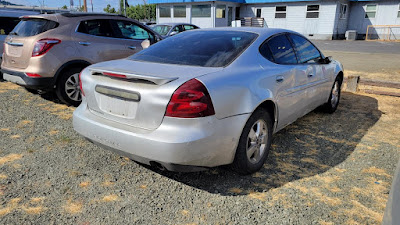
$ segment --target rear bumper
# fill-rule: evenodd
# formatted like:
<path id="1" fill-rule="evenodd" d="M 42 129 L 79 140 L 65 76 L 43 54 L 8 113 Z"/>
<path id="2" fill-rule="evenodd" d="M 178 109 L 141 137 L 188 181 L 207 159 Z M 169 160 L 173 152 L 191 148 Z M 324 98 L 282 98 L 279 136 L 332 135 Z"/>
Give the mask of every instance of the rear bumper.
<path id="1" fill-rule="evenodd" d="M 213 116 L 193 119 L 184 119 L 165 117 L 161 125 L 156 129 L 152 131 L 135 128 L 98 117 L 92 113 L 87 108 L 85 100 L 74 112 L 73 117 L 73 124 L 74 128 L 77 132 L 93 142 L 117 153 L 126 156 L 142 163 L 150 165 L 154 163 L 160 164 L 167 169 L 173 171 L 194 171 L 210 167 L 229 164 L 233 162 L 236 149 L 243 127 L 248 118 L 248 115 L 240 115 L 220 120 Z"/>
<path id="2" fill-rule="evenodd" d="M 3 72 L 3 79 L 11 82 L 14 83 L 34 89 L 50 89 L 53 87 L 54 83 L 54 78 L 43 77 L 35 78 L 30 77 L 25 74 L 26 73 L 2 69 L 1 70 L 2 74 Z"/>

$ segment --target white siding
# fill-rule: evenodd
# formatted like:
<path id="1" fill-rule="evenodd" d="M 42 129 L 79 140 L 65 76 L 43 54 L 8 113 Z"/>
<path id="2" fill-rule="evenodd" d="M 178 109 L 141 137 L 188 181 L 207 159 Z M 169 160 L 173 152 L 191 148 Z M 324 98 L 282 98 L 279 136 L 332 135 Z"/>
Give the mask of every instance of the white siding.
<path id="1" fill-rule="evenodd" d="M 336 1 L 326 1 L 322 2 L 308 2 L 286 3 L 257 4 L 241 5 L 241 17 L 255 17 L 257 8 L 261 8 L 261 15 L 265 20 L 268 27 L 275 28 L 284 28 L 296 31 L 305 35 L 310 38 L 321 39 L 331 39 L 333 34 L 334 25 L 337 5 Z M 319 14 L 319 18 L 314 19 L 306 18 L 307 4 L 311 5 L 316 4 L 320 4 Z M 275 7 L 285 5 L 286 5 L 286 19 L 279 18 L 275 18 Z"/>
<path id="2" fill-rule="evenodd" d="M 356 30 L 358 34 L 365 35 L 368 25 L 400 25 L 400 19 L 397 18 L 397 15 L 400 1 L 397 0 L 393 1 L 382 1 L 360 2 L 352 2 L 351 11 L 348 26 L 348 30 Z M 377 4 L 377 9 L 375 18 L 369 19 L 365 17 L 365 8 L 367 4 Z M 400 28 L 396 28 L 398 29 L 393 32 L 400 33 Z"/>
<path id="3" fill-rule="evenodd" d="M 200 27 L 200 28 L 223 27 L 227 26 L 228 22 L 228 7 L 232 7 L 232 15 L 233 21 L 235 18 L 235 7 L 239 7 L 239 4 L 224 2 L 197 2 L 195 3 L 185 3 L 163 4 L 157 4 L 156 11 L 156 17 L 157 15 L 156 22 L 159 23 L 180 23 L 182 22 L 187 23 L 191 23 Z M 191 9 L 192 5 L 196 5 L 199 4 L 211 4 L 211 16 L 207 18 L 199 17 L 191 17 Z M 174 18 L 173 11 L 173 5 L 186 5 L 186 18 Z M 160 18 L 159 15 L 159 5 L 166 6 L 170 6 L 171 13 L 171 17 L 165 18 L 166 17 Z M 221 18 L 219 19 L 215 18 L 216 12 L 216 5 L 226 5 L 226 13 L 225 18 Z"/>

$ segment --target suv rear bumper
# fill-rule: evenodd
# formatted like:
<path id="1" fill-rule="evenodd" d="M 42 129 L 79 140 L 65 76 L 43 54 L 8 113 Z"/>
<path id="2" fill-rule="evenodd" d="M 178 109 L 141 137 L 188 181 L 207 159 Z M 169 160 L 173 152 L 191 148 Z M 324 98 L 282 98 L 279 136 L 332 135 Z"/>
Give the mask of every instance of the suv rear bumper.
<path id="1" fill-rule="evenodd" d="M 50 77 L 43 77 L 33 78 L 26 75 L 25 73 L 3 69 L 0 70 L 3 74 L 3 79 L 11 82 L 14 83 L 34 89 L 49 89 L 53 88 L 54 82 L 54 78 Z"/>

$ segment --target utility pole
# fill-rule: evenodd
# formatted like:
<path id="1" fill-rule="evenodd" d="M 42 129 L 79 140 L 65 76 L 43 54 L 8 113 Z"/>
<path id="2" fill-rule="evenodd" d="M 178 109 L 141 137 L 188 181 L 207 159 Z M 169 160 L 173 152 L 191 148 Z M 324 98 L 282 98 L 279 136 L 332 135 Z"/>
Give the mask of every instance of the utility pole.
<path id="1" fill-rule="evenodd" d="M 86 12 L 87 12 L 87 0 L 83 0 L 83 8 L 84 6 L 83 11 Z"/>
<path id="2" fill-rule="evenodd" d="M 93 13 L 93 0 L 91 0 L 91 5 L 92 11 Z"/>
<path id="3" fill-rule="evenodd" d="M 124 10 L 124 14 L 126 18 L 127 13 L 126 15 L 126 0 L 123 1 L 124 7 L 123 5 Z"/>

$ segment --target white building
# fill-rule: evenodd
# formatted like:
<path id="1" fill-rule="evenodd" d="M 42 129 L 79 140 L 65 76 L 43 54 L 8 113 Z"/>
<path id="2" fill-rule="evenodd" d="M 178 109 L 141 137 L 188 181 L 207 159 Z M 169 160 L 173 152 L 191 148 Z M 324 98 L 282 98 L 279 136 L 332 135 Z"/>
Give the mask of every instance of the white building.
<path id="1" fill-rule="evenodd" d="M 265 26 L 273 28 L 284 28 L 296 31 L 314 39 L 331 39 L 344 38 L 346 30 L 356 30 L 359 38 L 364 38 L 367 30 L 367 25 L 397 25 L 397 27 L 392 27 L 391 31 L 369 29 L 369 34 L 390 32 L 390 35 L 400 36 L 400 0 L 383 0 L 379 1 L 363 0 L 310 0 L 306 1 L 294 0 L 225 0 L 221 1 L 193 0 L 149 0 L 149 3 L 157 4 L 157 23 L 185 22 L 194 24 L 202 28 L 231 26 L 232 21 L 247 17 L 258 18 L 263 18 Z"/>

